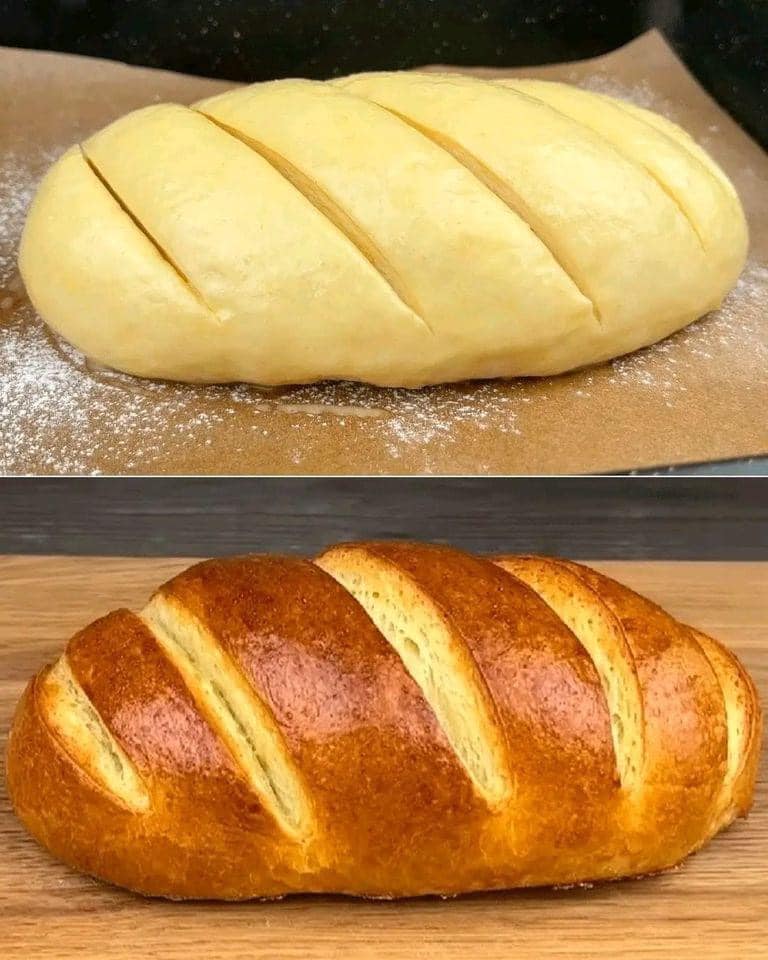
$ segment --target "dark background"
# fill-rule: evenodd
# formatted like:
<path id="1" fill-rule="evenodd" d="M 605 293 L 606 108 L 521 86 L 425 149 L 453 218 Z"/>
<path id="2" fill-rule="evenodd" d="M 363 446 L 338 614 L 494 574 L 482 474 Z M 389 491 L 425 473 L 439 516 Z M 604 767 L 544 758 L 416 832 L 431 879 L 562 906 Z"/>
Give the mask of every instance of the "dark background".
<path id="1" fill-rule="evenodd" d="M 700 81 L 762 144 L 768 144 L 768 3 L 763 0 L 605 0 L 601 2 L 522 0 L 342 0 L 333 3 L 298 0 L 166 0 L 0 0 L 0 44 L 74 52 L 233 80 L 252 81 L 297 75 L 319 78 L 362 70 L 406 68 L 436 62 L 458 65 L 514 66 L 583 58 L 607 52 L 655 25 L 661 30 Z"/>
<path id="2" fill-rule="evenodd" d="M 410 538 L 449 543 L 481 552 L 545 552 L 583 558 L 768 560 L 768 479 L 699 478 L 403 479 L 236 479 L 38 479 L 0 480 L 0 553 L 205 556 L 249 552 L 312 553 L 335 541 L 360 538 Z"/>

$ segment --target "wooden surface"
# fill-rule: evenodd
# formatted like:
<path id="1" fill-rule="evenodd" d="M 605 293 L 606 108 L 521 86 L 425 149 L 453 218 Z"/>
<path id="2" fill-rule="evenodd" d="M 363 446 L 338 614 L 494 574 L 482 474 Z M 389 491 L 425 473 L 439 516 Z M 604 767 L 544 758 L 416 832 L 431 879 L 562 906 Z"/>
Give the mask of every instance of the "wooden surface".
<path id="1" fill-rule="evenodd" d="M 295 898 L 278 904 L 176 904 L 144 900 L 77 875 L 52 860 L 27 837 L 11 813 L 3 787 L 0 802 L 0 958 L 142 958 L 241 957 L 250 960 L 314 960 L 331 957 L 418 960 L 425 958 L 544 960 L 551 958 L 720 958 L 728 960 L 768 956 L 768 787 L 764 761 L 755 809 L 748 820 L 737 823 L 679 870 L 659 877 L 566 891 L 533 891 L 475 896 L 446 902 L 432 899 L 397 903 L 369 903 L 330 898 Z M 57 655 L 68 635 L 92 618 L 122 604 L 138 607 L 156 584 L 189 561 L 163 559 L 48 558 L 0 557 L 0 726 L 4 743 L 13 706 L 26 680 L 43 663 Z M 727 642 L 738 652 L 756 680 L 764 703 L 768 698 L 768 563 L 599 562 L 595 565 L 662 603 L 670 612 Z"/>
<path id="2" fill-rule="evenodd" d="M 410 538 L 445 542 L 480 552 L 532 552 L 629 559 L 768 560 L 768 482 L 752 479 L 558 478 L 406 478 L 402 479 L 278 478 L 88 479 L 26 479 L 0 481 L 0 553 L 151 555 L 217 555 L 242 552 L 315 552 L 340 539 Z"/>

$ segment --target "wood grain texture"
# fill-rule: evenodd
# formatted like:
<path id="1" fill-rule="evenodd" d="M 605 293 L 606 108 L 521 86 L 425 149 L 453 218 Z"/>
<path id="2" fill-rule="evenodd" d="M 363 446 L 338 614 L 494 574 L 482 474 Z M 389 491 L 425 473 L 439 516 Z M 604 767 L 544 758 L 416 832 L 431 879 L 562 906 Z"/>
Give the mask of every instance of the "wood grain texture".
<path id="1" fill-rule="evenodd" d="M 0 480 L 0 553 L 99 554 L 107 547 L 113 555 L 221 555 L 252 551 L 295 553 L 316 552 L 339 540 L 403 538 L 441 542 L 477 552 L 531 552 L 629 559 L 768 560 L 768 484 L 759 479 L 735 479 L 593 478 L 192 478 L 159 478 L 59 479 L 35 478 Z"/>
<path id="2" fill-rule="evenodd" d="M 768 785 L 763 761 L 754 811 L 679 869 L 664 876 L 567 891 L 533 891 L 475 896 L 454 901 L 425 900 L 378 904 L 333 898 L 298 898 L 275 904 L 175 904 L 144 900 L 74 874 L 51 859 L 24 832 L 11 813 L 4 788 L 0 794 L 0 952 L 4 958 L 139 957 L 184 958 L 200 955 L 255 960 L 299 960 L 332 957 L 419 960 L 423 958 L 552 958 L 719 958 L 763 957 L 768 940 Z M 92 618 L 120 605 L 139 607 L 159 582 L 186 566 L 191 560 L 7 556 L 0 559 L 0 723 L 3 752 L 12 710 L 26 680 L 43 663 L 58 654 L 69 635 Z M 739 654 L 757 682 L 764 704 L 768 699 L 768 563 L 602 562 L 594 565 L 661 603 L 669 612 L 726 642 Z"/>

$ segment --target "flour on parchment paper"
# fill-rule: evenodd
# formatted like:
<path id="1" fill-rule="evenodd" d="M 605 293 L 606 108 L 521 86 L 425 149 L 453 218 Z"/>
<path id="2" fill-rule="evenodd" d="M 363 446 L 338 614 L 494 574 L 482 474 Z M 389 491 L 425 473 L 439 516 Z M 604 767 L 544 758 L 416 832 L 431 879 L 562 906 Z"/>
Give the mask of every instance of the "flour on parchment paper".
<path id="1" fill-rule="evenodd" d="M 737 351 L 743 365 L 750 364 L 754 382 L 768 382 L 768 329 L 765 312 L 768 301 L 768 267 L 749 261 L 733 290 L 716 313 L 689 326 L 671 338 L 612 362 L 613 373 L 608 383 L 638 388 L 643 387 L 662 392 L 667 406 L 673 406 L 676 398 L 686 391 L 679 374 L 689 356 L 712 365 L 721 361 L 723 354 L 733 355 Z"/>
<path id="2" fill-rule="evenodd" d="M 13 324 L 0 328 L 0 369 L 11 371 L 0 383 L 0 472 L 24 472 L 26 463 L 37 463 L 51 473 L 90 473 L 106 453 L 126 471 L 152 471 L 152 463 L 161 459 L 169 443 L 209 444 L 216 427 L 248 407 L 248 423 L 255 436 L 268 433 L 270 420 L 282 410 L 295 420 L 295 436 L 290 454 L 297 467 L 302 467 L 302 418 L 364 417 L 395 459 L 411 445 L 422 445 L 437 439 L 451 444 L 455 424 L 464 422 L 483 432 L 493 420 L 493 430 L 514 435 L 520 431 L 519 418 L 526 404 L 547 403 L 546 391 L 532 394 L 526 381 L 503 389 L 493 382 L 472 385 L 451 395 L 439 390 L 382 390 L 353 383 L 327 383 L 297 387 L 269 395 L 244 385 L 210 388 L 228 401 L 213 411 L 199 412 L 199 387 L 139 381 L 119 374 L 90 371 L 81 356 L 70 347 L 56 344 L 28 305 L 18 310 Z M 721 364 L 723 353 L 735 350 L 753 364 L 755 378 L 768 378 L 768 346 L 760 310 L 744 309 L 745 300 L 757 306 L 768 302 L 768 268 L 751 263 L 721 310 L 670 339 L 612 363 L 608 381 L 616 390 L 653 390 L 670 408 L 686 401 L 685 356 L 692 355 L 698 363 Z M 589 396 L 593 375 L 586 370 L 573 392 L 574 398 Z M 111 427 L 107 438 L 93 427 L 107 419 Z M 76 437 L 76 446 L 56 444 L 56 436 Z M 114 400 L 115 389 L 121 393 L 118 405 Z M 168 436 L 170 423 L 176 436 Z M 245 450 L 251 438 L 244 436 Z"/>
<path id="3" fill-rule="evenodd" d="M 347 417 L 362 417 L 375 423 L 393 457 L 407 444 L 422 444 L 439 436 L 450 444 L 452 425 L 469 419 L 482 431 L 492 410 L 505 410 L 504 432 L 516 431 L 513 398 L 499 395 L 493 384 L 475 386 L 471 396 L 444 397 L 436 403 L 434 391 L 386 391 L 351 383 L 313 385 L 267 394 L 245 385 L 207 388 L 226 401 L 212 410 L 200 411 L 200 387 L 140 381 L 117 373 L 93 372 L 76 350 L 55 340 L 24 298 L 16 264 L 19 239 L 26 212 L 37 184 L 32 169 L 43 170 L 64 148 L 29 161 L 8 152 L 0 158 L 0 370 L 6 371 L 0 381 L 0 473 L 24 473 L 31 463 L 50 473 L 90 473 L 101 460 L 119 463 L 124 471 L 149 471 L 169 447 L 169 424 L 190 445 L 211 443 L 212 432 L 247 406 L 252 414 L 250 428 L 256 435 L 269 433 L 268 421 L 277 404 L 287 415 L 298 416 L 291 458 L 300 469 L 303 453 L 301 430 L 303 417 L 333 417 L 336 422 Z M 115 403 L 114 391 L 121 392 L 119 403 Z M 246 450 L 250 437 L 242 438 Z"/>
<path id="4" fill-rule="evenodd" d="M 201 412 L 200 387 L 139 381 L 119 374 L 91 370 L 76 350 L 54 341 L 28 304 L 20 304 L 23 292 L 16 270 L 17 245 L 26 211 L 36 185 L 32 170 L 40 171 L 64 149 L 28 160 L 9 152 L 0 158 L 0 370 L 6 371 L 0 383 L 0 473 L 25 473 L 31 464 L 49 473 L 92 473 L 99 462 L 113 462 L 126 472 L 151 472 L 167 451 L 184 445 L 210 445 L 226 420 L 241 422 L 245 407 L 247 425 L 239 453 L 248 449 L 259 436 L 268 437 L 276 413 L 292 418 L 288 455 L 300 472 L 305 451 L 302 426 L 313 420 L 341 423 L 346 418 L 365 418 L 367 430 L 384 443 L 394 462 L 410 449 L 432 443 L 452 445 L 457 423 L 483 433 L 492 422 L 494 433 L 520 434 L 528 405 L 548 404 L 547 387 L 533 391 L 525 380 L 515 384 L 480 383 L 454 389 L 384 390 L 348 383 L 310 385 L 267 394 L 243 385 L 206 388 L 225 401 Z M 661 396 L 670 408 L 686 402 L 686 358 L 693 356 L 698 364 L 722 364 L 722 354 L 737 355 L 757 382 L 768 377 L 768 351 L 763 308 L 768 299 L 768 268 L 751 262 L 721 310 L 664 342 L 612 363 L 608 382 L 613 389 L 630 393 L 647 390 Z M 652 91 L 644 83 L 628 89 L 602 75 L 580 80 L 582 85 L 647 106 L 654 106 Z M 574 402 L 588 397 L 596 374 L 584 372 L 571 392 Z"/>
<path id="5" fill-rule="evenodd" d="M 578 79 L 575 74 L 570 77 L 570 81 L 583 88 L 604 95 L 631 102 L 640 107 L 659 110 L 659 97 L 647 81 L 642 81 L 631 86 L 626 85 L 606 74 L 599 73 Z"/>
<path id="6" fill-rule="evenodd" d="M 149 470 L 156 459 L 161 459 L 169 439 L 169 422 L 180 436 L 170 438 L 176 447 L 181 436 L 186 444 L 210 444 L 211 431 L 247 406 L 250 410 L 250 430 L 267 435 L 269 419 L 281 411 L 297 420 L 292 460 L 300 467 L 302 454 L 301 422 L 303 417 L 343 419 L 363 417 L 381 432 L 394 457 L 405 444 L 421 444 L 443 435 L 449 443 L 453 424 L 468 420 L 483 431 L 491 411 L 509 407 L 503 432 L 515 432 L 514 398 L 498 396 L 494 384 L 477 385 L 470 396 L 442 397 L 437 403 L 432 390 L 396 390 L 388 391 L 351 383 L 325 383 L 266 393 L 245 385 L 206 388 L 228 401 L 214 411 L 199 412 L 199 387 L 140 381 L 127 376 L 99 371 L 92 373 L 82 356 L 72 348 L 55 342 L 27 304 L 16 315 L 27 322 L 0 328 L 0 369 L 12 371 L 0 383 L 0 472 L 23 472 L 25 462 L 36 462 L 52 473 L 92 473 L 92 464 L 107 454 L 129 471 Z M 95 432 L 93 426 L 110 418 L 109 449 L 105 449 L 104 431 Z M 77 437 L 75 448 L 62 450 L 54 440 L 58 436 Z M 111 392 L 116 390 L 122 394 L 117 405 Z"/>
<path id="7" fill-rule="evenodd" d="M 12 151 L 7 151 L 0 159 L 0 301 L 9 295 L 5 292 L 9 286 L 13 287 L 16 270 L 16 261 L 19 239 L 29 205 L 37 187 L 37 180 L 31 172 L 32 164 L 29 158 L 20 157 Z M 63 148 L 40 153 L 35 159 L 34 167 L 43 171 L 64 152 Z M 0 310 L 7 309 L 8 305 L 4 308 L 0 302 Z"/>
<path id="8" fill-rule="evenodd" d="M 503 432 L 516 432 L 513 397 L 499 395 L 493 384 L 474 386 L 471 396 L 443 397 L 436 403 L 434 391 L 383 391 L 352 383 L 311 385 L 280 392 L 279 399 L 243 385 L 208 388 L 226 400 L 214 410 L 200 411 L 199 388 L 139 381 L 119 374 L 93 374 L 76 350 L 55 341 L 27 303 L 22 303 L 23 289 L 16 267 L 18 244 L 26 212 L 37 185 L 36 171 L 43 170 L 63 152 L 63 147 L 43 156 L 25 158 L 9 152 L 0 157 L 0 370 L 7 371 L 0 382 L 0 473 L 24 473 L 31 463 L 50 473 L 92 473 L 94 464 L 106 459 L 127 471 L 151 470 L 172 442 L 177 447 L 179 436 L 168 439 L 169 424 L 189 445 L 210 445 L 213 432 L 226 420 L 242 413 L 243 405 L 250 407 L 250 428 L 256 436 L 268 434 L 268 422 L 276 404 L 297 421 L 291 458 L 299 469 L 303 458 L 302 421 L 305 417 L 342 419 L 365 417 L 380 431 L 393 458 L 408 444 L 422 444 L 438 437 L 452 443 L 452 425 L 469 420 L 482 431 L 490 414 L 501 409 L 505 413 Z M 114 390 L 122 394 L 116 405 Z M 105 438 L 104 422 L 111 428 Z"/>

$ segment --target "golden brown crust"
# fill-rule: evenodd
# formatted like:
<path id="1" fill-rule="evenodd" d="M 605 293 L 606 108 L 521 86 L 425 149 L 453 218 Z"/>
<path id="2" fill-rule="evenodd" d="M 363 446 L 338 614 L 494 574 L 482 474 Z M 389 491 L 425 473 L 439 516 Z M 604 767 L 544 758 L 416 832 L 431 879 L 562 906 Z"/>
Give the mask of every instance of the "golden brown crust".
<path id="1" fill-rule="evenodd" d="M 134 875 L 131 866 L 135 853 L 136 819 L 133 815 L 86 777 L 65 752 L 44 719 L 42 688 L 48 668 L 44 668 L 28 685 L 17 707 L 9 739 L 7 757 L 7 774 L 13 808 L 31 834 L 54 855 L 69 865 L 89 874 L 133 886 Z M 154 877 L 159 884 L 163 877 Z"/>
<path id="2" fill-rule="evenodd" d="M 570 568 L 554 559 L 534 556 L 495 557 L 494 562 L 534 591 L 572 632 L 592 660 L 600 677 L 607 708 L 611 714 L 611 730 L 617 764 L 617 774 L 623 787 L 630 791 L 636 787 L 644 766 L 645 738 L 642 697 L 635 664 L 620 622 L 592 588 Z"/>
<path id="3" fill-rule="evenodd" d="M 513 796 L 497 810 L 478 793 L 416 681 L 362 607 L 343 586 L 313 563 L 298 559 L 256 556 L 207 561 L 182 573 L 159 590 L 210 632 L 272 716 L 311 800 L 315 831 L 307 840 L 286 835 L 209 721 L 149 626 L 130 611 L 117 611 L 83 629 L 65 652 L 73 676 L 145 786 L 151 799 L 147 811 L 130 811 L 94 776 L 85 774 L 53 725 L 47 667 L 30 683 L 17 709 L 8 748 L 8 783 L 14 807 L 31 834 L 56 856 L 79 870 L 144 893 L 174 897 L 263 898 L 301 891 L 337 891 L 370 896 L 397 896 L 596 879 L 659 870 L 678 862 L 717 829 L 727 749 L 723 688 L 695 634 L 645 599 L 586 567 L 568 563 L 618 619 L 636 664 L 644 704 L 647 750 L 642 788 L 628 793 L 618 783 L 609 712 L 597 672 L 587 651 L 537 594 L 496 564 L 447 548 L 405 543 L 355 546 L 395 567 L 436 604 L 468 650 L 488 688 L 514 780 Z M 744 813 L 752 799 L 762 721 L 754 687 L 735 657 L 727 654 L 744 690 L 749 733 L 731 801 L 734 813 Z"/>
<path id="4" fill-rule="evenodd" d="M 556 877 L 571 879 L 588 856 L 597 875 L 604 873 L 600 857 L 614 858 L 609 839 L 615 838 L 619 797 L 609 719 L 598 676 L 588 656 L 572 634 L 534 593 L 490 562 L 449 548 L 408 543 L 365 545 L 368 550 L 394 564 L 435 601 L 464 640 L 489 689 L 504 733 L 516 786 L 508 828 L 514 837 L 518 875 L 515 882 L 555 882 Z"/>
<path id="5" fill-rule="evenodd" d="M 143 622 L 129 611 L 117 611 L 88 626 L 71 641 L 66 652 L 75 676 L 152 792 L 153 803 L 147 815 L 126 819 L 118 805 L 90 785 L 85 786 L 76 768 L 47 731 L 41 708 L 40 678 L 34 681 L 28 706 L 19 708 L 33 745 L 24 749 L 25 736 L 14 723 L 14 741 L 20 748 L 9 753 L 9 771 L 17 812 L 32 834 L 64 860 L 81 870 L 141 892 L 186 897 L 237 897 L 254 883 L 261 885 L 265 896 L 290 891 L 291 874 L 285 875 L 280 837 L 256 798 L 248 790 L 227 753 L 202 720 L 175 672 L 170 668 Z M 53 794 L 39 805 L 40 791 L 51 783 Z M 25 800 L 14 785 L 19 781 L 30 786 Z M 55 817 L 45 817 L 46 810 L 56 810 Z"/>
<path id="6" fill-rule="evenodd" d="M 649 871 L 653 862 L 665 867 L 672 865 L 702 843 L 716 814 L 716 800 L 726 767 L 726 741 L 725 712 L 722 692 L 713 669 L 689 631 L 651 601 L 602 574 L 584 566 L 566 561 L 597 593 L 619 619 L 633 655 L 644 700 L 646 747 L 645 789 L 637 800 L 636 821 Z"/>
<path id="7" fill-rule="evenodd" d="M 320 842 L 328 853 L 329 876 L 311 881 L 313 889 L 338 889 L 388 895 L 405 889 L 416 872 L 427 890 L 461 890 L 470 880 L 464 864 L 481 873 L 473 851 L 488 814 L 484 804 L 476 798 L 422 695 L 394 653 L 358 605 L 335 581 L 309 562 L 281 557 L 243 557 L 199 563 L 160 589 L 183 603 L 189 612 L 208 626 L 272 711 L 313 798 L 319 822 Z"/>
<path id="8" fill-rule="evenodd" d="M 692 629 L 692 634 L 711 664 L 719 680 L 726 705 L 726 720 L 729 727 L 729 749 L 727 774 L 722 784 L 718 816 L 713 826 L 713 833 L 727 825 L 737 816 L 746 816 L 751 805 L 757 773 L 762 729 L 762 720 L 756 688 L 751 678 L 735 654 L 707 635 Z"/>

